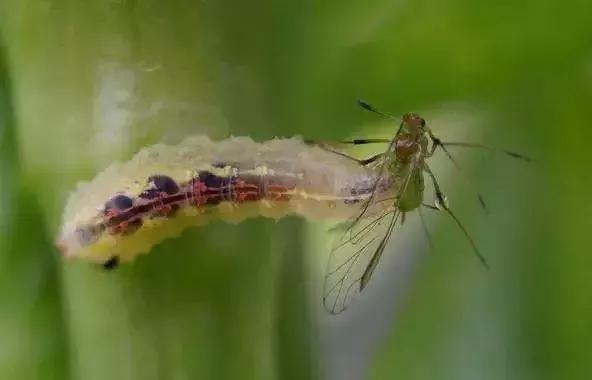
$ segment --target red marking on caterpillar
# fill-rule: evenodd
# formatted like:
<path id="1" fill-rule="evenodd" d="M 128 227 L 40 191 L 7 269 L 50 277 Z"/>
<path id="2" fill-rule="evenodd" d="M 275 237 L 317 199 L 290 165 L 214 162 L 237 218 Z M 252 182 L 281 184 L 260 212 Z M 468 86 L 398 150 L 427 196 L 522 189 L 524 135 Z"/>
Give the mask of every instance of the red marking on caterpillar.
<path id="1" fill-rule="evenodd" d="M 104 225 L 111 235 L 125 235 L 135 232 L 142 224 L 142 219 L 161 217 L 165 218 L 174 216 L 175 212 L 186 203 L 198 209 L 209 206 L 214 206 L 223 201 L 240 203 L 255 202 L 265 199 L 276 201 L 288 201 L 292 198 L 287 192 L 294 189 L 278 184 L 269 184 L 263 187 L 261 178 L 253 176 L 247 178 L 239 177 L 222 177 L 209 173 L 200 173 L 200 176 L 178 186 L 175 193 L 161 191 L 153 192 L 148 195 L 146 190 L 135 199 L 122 195 L 117 195 L 106 203 L 104 215 L 104 220 L 99 222 L 99 226 Z M 118 201 L 119 207 L 114 206 Z"/>
<path id="2" fill-rule="evenodd" d="M 190 138 L 178 146 L 155 145 L 140 152 L 125 164 L 114 164 L 96 177 L 92 182 L 80 185 L 70 198 L 64 214 L 64 222 L 57 244 L 66 257 L 83 258 L 105 263 L 117 256 L 123 261 L 128 261 L 164 239 L 178 235 L 189 226 L 200 226 L 217 219 L 233 223 L 255 216 L 279 218 L 289 214 L 297 214 L 310 218 L 348 219 L 360 208 L 352 201 L 367 198 L 376 173 L 372 168 L 361 166 L 358 162 L 317 147 L 308 145 L 298 138 L 273 140 L 258 143 L 246 138 L 233 138 L 214 143 L 205 137 Z"/>

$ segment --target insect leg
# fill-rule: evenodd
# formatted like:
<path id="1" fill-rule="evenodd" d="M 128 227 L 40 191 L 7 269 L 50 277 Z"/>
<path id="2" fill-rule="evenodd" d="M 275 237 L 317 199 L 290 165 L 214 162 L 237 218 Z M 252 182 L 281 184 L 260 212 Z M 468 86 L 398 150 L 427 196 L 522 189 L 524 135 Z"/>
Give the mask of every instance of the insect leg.
<path id="1" fill-rule="evenodd" d="M 486 259 L 480 252 L 474 241 L 460 220 L 450 208 L 446 196 L 442 192 L 440 187 L 433 173 L 429 167 L 426 162 L 424 165 L 424 170 L 429 176 L 433 184 L 435 190 L 436 196 L 436 207 L 441 210 L 444 210 L 455 222 L 459 228 L 463 233 L 471 245 L 475 254 L 484 266 L 488 269 L 490 268 L 488 263 Z"/>
<path id="2" fill-rule="evenodd" d="M 422 203 L 422 206 L 429 209 L 437 211 L 440 211 L 440 209 L 432 205 L 426 203 Z"/>
<path id="3" fill-rule="evenodd" d="M 479 202 L 482 208 L 486 212 L 488 212 L 488 208 L 486 203 L 483 197 L 477 189 L 477 187 L 472 179 L 469 175 L 465 173 L 458 162 L 454 158 L 448 150 L 443 142 L 437 137 L 433 133 L 430 129 L 426 127 L 426 129 L 432 141 L 432 145 L 431 150 L 428 155 L 429 158 L 434 154 L 436 149 L 439 147 L 445 154 L 453 164 L 457 170 L 461 173 L 464 179 L 470 187 L 472 187 L 476 193 Z"/>
<path id="4" fill-rule="evenodd" d="M 513 158 L 523 160 L 527 162 L 531 162 L 533 160 L 529 157 L 512 151 L 501 149 L 494 148 L 483 144 L 478 143 L 456 142 L 447 142 L 439 141 L 439 145 L 443 147 L 452 146 L 457 147 L 461 147 L 476 148 L 485 149 L 493 152 L 502 153 L 507 155 Z"/>
<path id="5" fill-rule="evenodd" d="M 430 232 L 428 228 L 422 211 L 421 208 L 418 208 L 418 212 L 420 219 L 421 225 L 427 240 L 432 250 L 434 249 L 434 245 L 432 237 Z"/>
<path id="6" fill-rule="evenodd" d="M 304 142 L 309 145 L 314 145 L 333 153 L 347 158 L 353 160 L 357 162 L 363 166 L 367 165 L 383 157 L 384 153 L 381 153 L 362 160 L 355 158 L 337 150 L 330 146 L 330 144 L 324 142 L 311 140 L 305 140 Z M 338 142 L 344 144 L 358 145 L 374 143 L 389 143 L 393 140 L 385 139 L 353 139 L 355 140 L 342 141 Z"/>
<path id="7" fill-rule="evenodd" d="M 344 140 L 332 142 L 335 144 L 358 145 L 390 143 L 393 139 L 379 138 L 358 138 L 350 140 Z M 304 143 L 310 145 L 326 146 L 331 144 L 326 142 L 314 140 L 310 140 L 306 139 L 308 140 L 304 140 Z"/>
<path id="8" fill-rule="evenodd" d="M 335 149 L 328 144 L 323 142 L 311 140 L 305 140 L 304 142 L 309 145 L 312 145 L 317 146 L 322 149 L 335 154 L 346 158 L 354 161 L 360 164 L 361 165 L 365 165 L 367 164 L 366 160 L 360 160 L 356 158 L 346 154 L 340 151 Z"/>
<path id="9" fill-rule="evenodd" d="M 384 156 L 384 153 L 379 153 L 381 154 L 377 154 L 366 159 L 360 160 L 359 161 L 360 164 L 364 166 L 374 162 Z"/>

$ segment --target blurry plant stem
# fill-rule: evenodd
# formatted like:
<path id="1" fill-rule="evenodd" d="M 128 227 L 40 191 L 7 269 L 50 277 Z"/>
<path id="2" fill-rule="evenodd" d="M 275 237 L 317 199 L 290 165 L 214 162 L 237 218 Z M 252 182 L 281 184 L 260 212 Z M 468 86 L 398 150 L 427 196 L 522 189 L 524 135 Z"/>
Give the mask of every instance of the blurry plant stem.
<path id="1" fill-rule="evenodd" d="M 306 275 L 306 265 L 302 239 L 284 239 L 278 250 L 283 253 L 279 273 L 280 278 L 277 297 L 279 307 L 276 321 L 278 342 L 278 374 L 280 379 L 314 379 L 319 378 L 317 363 L 312 359 L 319 356 L 311 329 L 313 315 L 311 309 L 315 310 L 308 298 L 311 288 L 308 284 L 313 283 L 313 279 Z M 282 224 L 283 236 L 289 236 L 293 234 L 302 235 L 304 231 L 301 221 L 295 219 L 291 219 Z"/>
<path id="2" fill-rule="evenodd" d="M 0 37 L 0 302 L 2 309 L 0 316 L 0 350 L 2 354 L 0 364 L 0 379 L 66 378 L 68 371 L 68 347 L 65 341 L 65 330 L 55 256 L 43 222 L 43 216 L 34 193 L 21 184 L 22 175 L 18 158 L 18 148 L 16 136 L 11 81 L 6 65 L 2 42 Z"/>
<path id="3" fill-rule="evenodd" d="M 20 366 L 41 348 L 60 348 L 41 351 L 32 367 L 59 374 L 55 378 L 109 379 L 233 379 L 312 378 L 314 370 L 304 279 L 298 222 L 292 221 L 281 227 L 270 221 L 251 221 L 238 226 L 217 224 L 189 231 L 181 237 L 164 242 L 147 254 L 111 273 L 85 262 L 61 262 L 51 242 L 59 224 L 61 210 L 68 194 L 79 180 L 89 179 L 111 161 L 124 159 L 145 144 L 159 142 L 163 136 L 206 133 L 205 111 L 222 108 L 200 104 L 201 99 L 210 100 L 213 84 L 203 79 L 221 66 L 203 48 L 206 36 L 194 2 L 119 2 L 49 3 L 34 0 L 4 4 L 8 15 L 3 28 L 13 81 L 21 161 L 13 151 L 7 151 L 11 168 L 22 166 L 23 193 L 35 196 L 18 202 L 20 214 L 9 219 L 9 228 L 20 230 L 8 251 L 1 252 L 14 287 L 27 290 L 31 282 L 43 278 L 43 291 L 34 298 L 44 305 L 37 330 L 18 325 L 28 335 L 41 337 L 37 345 L 26 346 L 0 373 L 10 373 L 8 366 Z M 237 129 L 260 125 L 249 133 L 269 134 L 259 119 L 267 119 L 265 114 L 240 124 Z M 286 236 L 283 253 L 270 250 L 270 238 L 276 235 Z M 15 272 L 10 260 L 18 257 L 24 272 Z M 219 101 L 240 104 L 234 92 Z M 32 299 L 26 296 L 14 300 L 16 309 Z"/>

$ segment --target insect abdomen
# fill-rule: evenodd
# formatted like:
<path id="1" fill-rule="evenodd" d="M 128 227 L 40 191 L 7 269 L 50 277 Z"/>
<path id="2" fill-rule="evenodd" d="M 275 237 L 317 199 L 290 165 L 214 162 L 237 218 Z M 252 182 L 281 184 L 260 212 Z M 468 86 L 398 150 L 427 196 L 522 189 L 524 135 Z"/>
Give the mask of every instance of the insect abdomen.
<path id="1" fill-rule="evenodd" d="M 409 181 L 406 186 L 405 191 L 403 192 L 399 201 L 399 209 L 404 212 L 411 211 L 416 209 L 421 206 L 423 200 L 424 186 L 423 172 L 415 166 L 410 174 Z"/>

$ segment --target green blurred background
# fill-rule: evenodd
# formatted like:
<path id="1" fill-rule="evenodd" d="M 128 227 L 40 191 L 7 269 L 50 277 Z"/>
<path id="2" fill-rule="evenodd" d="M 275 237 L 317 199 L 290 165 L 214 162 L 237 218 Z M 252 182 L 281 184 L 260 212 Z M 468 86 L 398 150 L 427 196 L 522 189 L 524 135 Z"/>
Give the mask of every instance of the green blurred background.
<path id="1" fill-rule="evenodd" d="M 0 0 L 0 379 L 323 379 L 592 379 L 592 292 L 590 143 L 592 139 L 592 1 L 338 1 L 94 0 L 82 2 L 59 0 Z M 90 178 L 113 161 L 123 160 L 145 145 L 163 141 L 174 143 L 191 134 L 205 133 L 216 139 L 240 133 L 259 139 L 297 134 L 316 139 L 385 135 L 384 123 L 355 107 L 360 96 L 395 114 L 416 110 L 435 122 L 445 114 L 454 120 L 470 115 L 462 135 L 441 135 L 458 141 L 469 135 L 491 145 L 516 149 L 537 159 L 530 164 L 478 153 L 462 155 L 464 165 L 488 200 L 492 212 L 485 216 L 473 200 L 473 189 L 453 178 L 447 190 L 451 202 L 492 264 L 491 272 L 480 268 L 459 231 L 443 217 L 429 217 L 436 247 L 430 250 L 420 234 L 409 230 L 407 242 L 390 246 L 390 253 L 406 251 L 403 265 L 383 265 L 381 280 L 353 308 L 334 318 L 319 312 L 317 289 L 323 252 L 306 223 L 294 217 L 282 221 L 252 220 L 237 226 L 216 223 L 161 244 L 148 255 L 110 274 L 86 263 L 62 263 L 52 244 L 67 196 L 77 181 Z"/>

